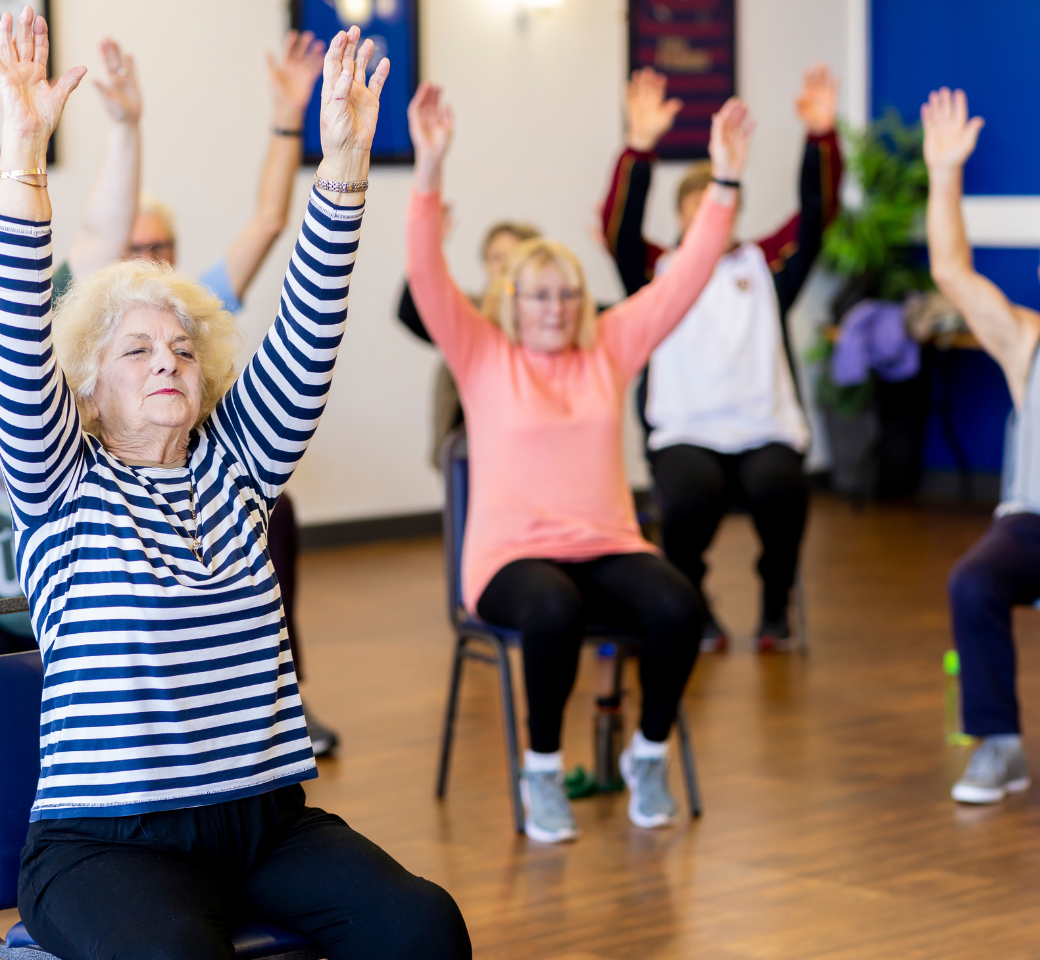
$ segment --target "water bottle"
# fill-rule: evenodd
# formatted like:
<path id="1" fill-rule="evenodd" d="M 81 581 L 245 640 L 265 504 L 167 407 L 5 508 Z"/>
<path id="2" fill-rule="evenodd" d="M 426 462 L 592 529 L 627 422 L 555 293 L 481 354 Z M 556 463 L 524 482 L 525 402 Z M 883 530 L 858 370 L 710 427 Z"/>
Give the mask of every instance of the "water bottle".
<path id="1" fill-rule="evenodd" d="M 945 695 L 945 738 L 947 743 L 953 745 L 969 745 L 973 742 L 973 738 L 963 733 L 961 720 L 959 676 L 960 672 L 959 655 L 956 650 L 946 650 L 943 659 L 943 670 L 947 677 Z"/>
<path id="2" fill-rule="evenodd" d="M 600 792 L 618 791 L 624 787 L 618 763 L 623 741 L 623 720 L 620 694 L 596 698 L 597 709 L 594 717 L 595 771 L 597 787 Z"/>

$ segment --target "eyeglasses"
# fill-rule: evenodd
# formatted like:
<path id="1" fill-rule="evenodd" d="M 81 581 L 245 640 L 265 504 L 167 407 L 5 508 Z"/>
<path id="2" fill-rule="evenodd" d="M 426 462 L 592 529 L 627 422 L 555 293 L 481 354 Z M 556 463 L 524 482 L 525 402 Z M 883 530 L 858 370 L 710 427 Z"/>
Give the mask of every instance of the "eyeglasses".
<path id="1" fill-rule="evenodd" d="M 127 251 L 130 258 L 168 259 L 173 252 L 175 245 L 173 241 L 159 241 L 148 244 L 132 244 L 128 246 Z"/>
<path id="2" fill-rule="evenodd" d="M 550 304 L 558 302 L 562 308 L 576 306 L 580 303 L 583 296 L 583 290 L 579 288 L 563 288 L 557 295 L 552 291 L 545 289 L 529 292 L 517 292 L 516 296 L 534 303 L 540 308 L 547 308 Z"/>

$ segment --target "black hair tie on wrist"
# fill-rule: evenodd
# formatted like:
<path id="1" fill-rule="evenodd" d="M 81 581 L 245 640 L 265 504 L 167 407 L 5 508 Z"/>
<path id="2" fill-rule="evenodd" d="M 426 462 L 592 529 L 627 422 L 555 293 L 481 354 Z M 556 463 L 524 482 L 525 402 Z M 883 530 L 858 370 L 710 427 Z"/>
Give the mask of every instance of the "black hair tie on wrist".
<path id="1" fill-rule="evenodd" d="M 739 180 L 730 180 L 712 177 L 712 182 L 722 186 L 736 189 L 740 189 L 741 183 Z"/>
<path id="2" fill-rule="evenodd" d="M 273 127 L 272 130 L 273 135 L 285 137 L 302 137 L 303 133 L 303 129 L 294 129 L 277 127 Z"/>

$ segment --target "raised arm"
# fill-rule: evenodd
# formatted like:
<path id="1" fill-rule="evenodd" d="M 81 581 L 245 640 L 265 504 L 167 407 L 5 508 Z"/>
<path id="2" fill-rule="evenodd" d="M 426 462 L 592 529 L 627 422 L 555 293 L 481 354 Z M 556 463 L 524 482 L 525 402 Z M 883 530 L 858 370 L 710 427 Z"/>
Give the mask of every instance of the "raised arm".
<path id="1" fill-rule="evenodd" d="M 634 72 L 626 88 L 626 146 L 617 163 L 608 195 L 602 207 L 602 232 L 628 295 L 633 294 L 652 279 L 656 261 L 664 251 L 645 239 L 642 233 L 646 201 L 650 186 L 655 148 L 660 139 L 672 126 L 683 102 L 677 99 L 665 100 L 667 78 L 648 67 Z"/>
<path id="2" fill-rule="evenodd" d="M 796 109 L 805 128 L 806 138 L 799 183 L 800 208 L 798 213 L 773 235 L 758 241 L 773 274 L 782 318 L 796 300 L 821 248 L 824 231 L 837 212 L 842 163 L 835 125 L 837 116 L 838 82 L 825 64 L 806 71 L 802 89 L 796 102 Z"/>
<path id="3" fill-rule="evenodd" d="M 95 83 L 112 122 L 107 138 L 103 158 L 67 258 L 73 277 L 83 276 L 100 269 L 123 256 L 129 242 L 136 213 L 140 184 L 140 132 L 141 98 L 133 57 L 123 52 L 114 40 L 107 38 L 101 42 L 100 50 L 105 66 L 105 77 Z"/>
<path id="4" fill-rule="evenodd" d="M 262 170 L 256 212 L 245 228 L 232 243 L 226 254 L 227 275 L 237 299 L 241 300 L 275 241 L 286 225 L 296 175 L 301 163 L 302 126 L 304 113 L 310 101 L 316 79 L 322 72 L 324 45 L 308 32 L 299 35 L 294 31 L 287 36 L 281 58 L 277 60 L 269 52 L 268 64 L 273 106 L 270 136 Z"/>
<path id="5" fill-rule="evenodd" d="M 212 423 L 215 432 L 236 452 L 272 506 L 304 453 L 316 429 L 327 400 L 337 354 L 345 327 L 349 282 L 357 249 L 364 194 L 315 187 L 285 279 L 277 318 L 253 358 L 214 412 Z M 366 68 L 374 46 L 369 39 L 358 50 L 359 28 L 337 34 L 325 58 L 320 120 L 323 157 L 317 176 L 342 188 L 366 179 L 379 106 L 379 95 L 389 71 L 389 61 L 382 60 L 365 86 Z"/>
<path id="6" fill-rule="evenodd" d="M 50 205 L 45 175 L 26 171 L 45 171 L 47 144 L 69 96 L 87 71 L 82 67 L 71 68 L 51 86 L 47 80 L 48 40 L 47 23 L 26 6 L 16 25 L 8 12 L 0 16 L 0 109 L 3 117 L 0 169 L 21 179 L 0 178 L 0 457 L 16 524 L 25 527 L 43 519 L 70 489 L 82 460 L 82 439 L 76 405 L 55 362 L 51 341 L 50 281 L 51 275 Z"/>
<path id="7" fill-rule="evenodd" d="M 451 108 L 441 100 L 441 89 L 430 83 L 422 83 L 408 107 L 409 128 L 415 151 L 415 172 L 407 226 L 407 262 L 408 284 L 416 307 L 428 334 L 441 349 L 450 368 L 458 381 L 464 384 L 467 369 L 475 356 L 492 341 L 502 336 L 473 306 L 469 299 L 452 280 L 443 252 L 444 210 L 440 194 L 444 159 L 454 130 Z"/>
<path id="8" fill-rule="evenodd" d="M 641 290 L 600 315 L 600 334 L 616 368 L 626 377 L 631 377 L 645 365 L 652 351 L 680 322 L 708 282 L 718 259 L 729 245 L 737 199 L 737 189 L 714 182 L 708 188 L 695 218 L 667 271 Z M 748 144 L 754 125 L 743 102 L 731 97 L 713 118 L 710 145 L 713 178 L 718 181 L 738 182 L 746 164 Z"/>
<path id="9" fill-rule="evenodd" d="M 983 347 L 1001 365 L 1016 407 L 1024 396 L 1032 356 L 1040 336 L 1040 313 L 1011 303 L 996 285 L 975 271 L 961 208 L 964 163 L 973 152 L 984 121 L 977 117 L 969 120 L 966 96 L 960 89 L 952 93 L 946 87 L 932 92 L 921 113 L 925 133 L 924 156 L 929 172 L 929 195 L 927 213 L 927 236 L 932 276 L 940 290 L 954 303 Z"/>

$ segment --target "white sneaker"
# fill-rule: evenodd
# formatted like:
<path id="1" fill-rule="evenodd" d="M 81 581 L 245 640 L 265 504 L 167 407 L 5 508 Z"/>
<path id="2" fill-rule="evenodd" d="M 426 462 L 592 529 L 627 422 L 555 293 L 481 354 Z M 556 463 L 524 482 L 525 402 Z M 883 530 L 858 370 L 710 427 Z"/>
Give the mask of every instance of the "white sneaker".
<path id="1" fill-rule="evenodd" d="M 964 803 L 987 804 L 1000 802 L 1007 794 L 1026 791 L 1031 783 L 1025 754 L 1020 737 L 1012 735 L 986 737 L 973 754 L 964 773 L 951 791 L 953 800 Z"/>
<path id="2" fill-rule="evenodd" d="M 621 773 L 630 791 L 628 813 L 630 821 L 641 828 L 656 828 L 673 824 L 678 816 L 678 806 L 670 791 L 668 780 L 668 758 L 635 758 L 630 746 L 622 752 L 619 764 Z"/>
<path id="3" fill-rule="evenodd" d="M 557 843 L 575 840 L 580 834 L 565 791 L 562 771 L 529 771 L 525 769 L 521 776 L 520 788 L 525 811 L 525 834 L 532 839 L 544 843 Z"/>

